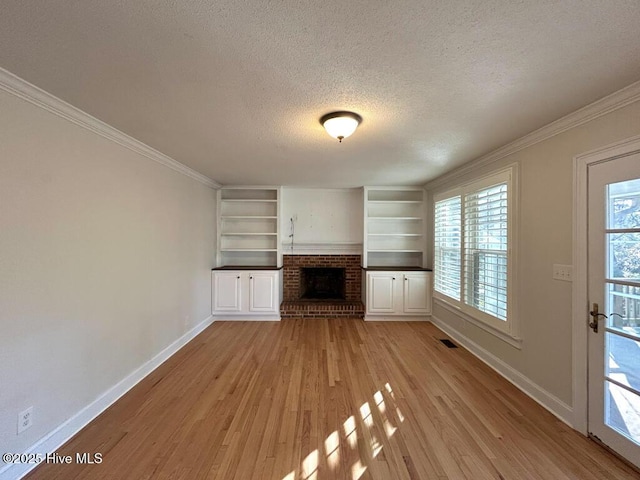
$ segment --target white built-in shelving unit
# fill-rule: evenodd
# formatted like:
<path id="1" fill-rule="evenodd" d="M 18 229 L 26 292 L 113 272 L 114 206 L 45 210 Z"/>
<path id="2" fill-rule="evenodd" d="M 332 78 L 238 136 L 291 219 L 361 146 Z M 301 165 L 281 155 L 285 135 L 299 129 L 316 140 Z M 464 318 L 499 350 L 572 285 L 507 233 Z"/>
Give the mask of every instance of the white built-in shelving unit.
<path id="1" fill-rule="evenodd" d="M 281 245 L 279 227 L 280 205 L 280 189 L 276 187 L 224 187 L 218 191 L 218 228 L 217 267 L 238 266 L 266 266 L 278 267 L 281 257 L 279 249 Z"/>
<path id="2" fill-rule="evenodd" d="M 363 250 L 363 267 L 424 267 L 426 242 L 425 231 L 425 214 L 424 189 L 416 187 L 364 187 L 364 227 Z"/>

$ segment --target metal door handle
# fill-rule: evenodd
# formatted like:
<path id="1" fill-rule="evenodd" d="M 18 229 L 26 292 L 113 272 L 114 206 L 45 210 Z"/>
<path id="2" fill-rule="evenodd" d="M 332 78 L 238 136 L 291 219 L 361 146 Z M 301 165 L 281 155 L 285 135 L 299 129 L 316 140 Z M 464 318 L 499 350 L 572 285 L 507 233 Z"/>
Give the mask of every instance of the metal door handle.
<path id="1" fill-rule="evenodd" d="M 592 317 L 592 321 L 588 323 L 588 326 L 592 329 L 594 333 L 598 333 L 598 322 L 600 318 L 598 317 L 608 318 L 607 315 L 598 312 L 598 304 L 594 302 L 592 311 L 589 312 L 591 317 Z"/>

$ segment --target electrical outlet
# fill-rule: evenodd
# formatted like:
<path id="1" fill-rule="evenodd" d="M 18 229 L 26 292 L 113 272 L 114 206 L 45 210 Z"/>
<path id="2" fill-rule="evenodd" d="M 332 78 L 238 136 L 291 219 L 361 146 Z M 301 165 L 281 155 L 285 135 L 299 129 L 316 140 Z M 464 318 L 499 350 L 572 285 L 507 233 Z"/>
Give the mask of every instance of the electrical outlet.
<path id="1" fill-rule="evenodd" d="M 29 428 L 33 425 L 33 405 L 18 414 L 17 431 L 17 435 L 23 432 Z"/>
<path id="2" fill-rule="evenodd" d="M 553 267 L 553 279 L 564 281 L 572 282 L 573 278 L 573 269 L 572 265 L 568 265 L 554 264 Z"/>

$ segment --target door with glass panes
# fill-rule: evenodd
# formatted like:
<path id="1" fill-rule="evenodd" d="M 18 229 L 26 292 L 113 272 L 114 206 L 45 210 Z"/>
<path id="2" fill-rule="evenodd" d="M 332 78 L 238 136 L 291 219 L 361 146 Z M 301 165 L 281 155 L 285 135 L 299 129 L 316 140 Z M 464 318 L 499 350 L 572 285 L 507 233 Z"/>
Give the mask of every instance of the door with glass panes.
<path id="1" fill-rule="evenodd" d="M 588 388 L 588 430 L 591 435 L 640 468 L 640 152 L 591 164 L 588 169 L 588 288 L 590 312 L 588 320 Z"/>

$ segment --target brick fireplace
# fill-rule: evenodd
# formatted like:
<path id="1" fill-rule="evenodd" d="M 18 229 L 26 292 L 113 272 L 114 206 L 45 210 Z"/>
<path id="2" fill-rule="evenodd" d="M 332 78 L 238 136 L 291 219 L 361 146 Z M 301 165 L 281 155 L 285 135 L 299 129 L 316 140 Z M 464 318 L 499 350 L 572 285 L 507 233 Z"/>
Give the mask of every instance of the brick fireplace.
<path id="1" fill-rule="evenodd" d="M 316 318 L 337 316 L 342 317 L 362 317 L 364 310 L 361 300 L 362 276 L 361 255 L 283 255 L 283 302 L 281 306 L 281 317 L 286 318 Z M 341 275 L 334 276 L 331 281 L 343 281 L 345 285 L 336 285 L 336 290 L 343 292 L 344 299 L 334 298 L 317 298 L 313 299 L 303 298 L 307 289 L 303 281 L 305 277 L 309 275 L 305 269 L 321 269 L 328 270 L 339 269 L 345 272 Z"/>

